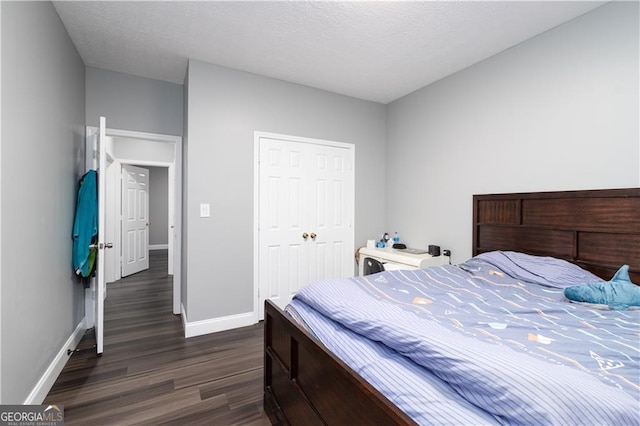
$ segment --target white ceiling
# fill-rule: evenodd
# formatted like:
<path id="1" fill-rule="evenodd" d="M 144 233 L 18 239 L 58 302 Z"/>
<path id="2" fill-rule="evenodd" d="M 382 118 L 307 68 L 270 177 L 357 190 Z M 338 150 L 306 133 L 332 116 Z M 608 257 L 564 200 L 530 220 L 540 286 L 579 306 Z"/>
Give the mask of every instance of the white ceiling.
<path id="1" fill-rule="evenodd" d="M 183 84 L 188 58 L 259 74 L 376 102 L 387 103 L 509 48 L 606 3 L 590 1 L 497 2 L 493 1 L 414 1 L 408 2 L 386 1 L 281 1 L 239 2 L 217 1 L 144 1 L 140 2 L 56 1 L 54 6 L 86 65 L 156 79 Z"/>

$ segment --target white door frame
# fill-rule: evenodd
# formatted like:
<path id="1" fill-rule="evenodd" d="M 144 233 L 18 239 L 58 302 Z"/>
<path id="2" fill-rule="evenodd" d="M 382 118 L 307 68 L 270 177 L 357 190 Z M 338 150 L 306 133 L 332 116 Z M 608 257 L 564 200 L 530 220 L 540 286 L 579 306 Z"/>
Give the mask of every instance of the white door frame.
<path id="1" fill-rule="evenodd" d="M 259 239 L 260 207 L 260 148 L 259 144 L 261 138 L 267 138 L 292 141 L 293 142 L 304 143 L 342 148 L 352 150 L 353 154 L 354 194 L 355 198 L 355 144 L 295 136 L 259 131 L 254 131 L 254 235 L 253 262 L 254 290 L 254 308 L 253 315 L 256 322 L 263 319 L 260 315 L 261 310 L 259 304 L 260 299 L 259 292 L 260 287 L 259 268 L 259 261 L 260 243 Z M 355 199 L 351 213 L 350 223 L 355 224 Z M 352 233 L 356 229 L 352 226 Z"/>
<path id="2" fill-rule="evenodd" d="M 106 128 L 106 136 L 145 140 L 153 142 L 172 143 L 174 147 L 174 162 L 147 160 L 138 160 L 114 157 L 117 163 L 115 176 L 121 176 L 121 164 L 128 164 L 148 166 L 168 167 L 168 181 L 169 217 L 168 238 L 169 254 L 169 273 L 173 273 L 173 313 L 177 315 L 181 313 L 181 273 L 182 251 L 181 247 L 182 235 L 182 137 L 142 132 Z M 120 256 L 121 245 L 119 227 L 117 228 L 115 245 L 117 260 Z M 120 195 L 114 196 L 114 202 L 119 204 L 113 208 L 119 207 Z M 96 127 L 87 126 L 87 134 Z M 122 193 L 121 188 L 117 189 L 120 185 L 115 185 L 118 194 Z M 120 275 L 119 271 L 116 276 Z"/>

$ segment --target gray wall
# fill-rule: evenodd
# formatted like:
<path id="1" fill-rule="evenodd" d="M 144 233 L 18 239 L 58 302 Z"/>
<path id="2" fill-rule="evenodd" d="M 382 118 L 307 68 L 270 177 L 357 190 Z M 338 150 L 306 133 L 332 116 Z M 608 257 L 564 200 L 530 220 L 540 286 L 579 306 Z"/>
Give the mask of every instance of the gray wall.
<path id="1" fill-rule="evenodd" d="M 183 86 L 176 84 L 106 70 L 86 67 L 86 108 L 87 126 L 98 126 L 100 116 L 105 116 L 107 120 L 107 127 L 115 129 L 181 136 L 183 132 Z M 152 193 L 159 184 L 165 189 L 150 195 L 150 223 L 150 237 L 149 244 L 168 244 L 167 237 L 168 212 L 167 201 L 167 168 L 150 168 L 157 169 L 156 173 L 150 173 L 152 179 L 159 176 L 161 180 L 150 184 Z M 118 138 L 116 146 L 116 154 L 118 158 L 148 160 L 150 150 L 154 152 L 153 157 L 155 161 L 173 161 L 174 155 L 172 144 L 150 142 L 123 138 Z"/>
<path id="2" fill-rule="evenodd" d="M 183 86 L 176 84 L 106 70 L 86 67 L 86 117 L 88 126 L 99 126 L 99 116 L 106 116 L 108 128 L 180 136 L 183 130 Z"/>
<path id="3" fill-rule="evenodd" d="M 164 245 L 168 244 L 168 168 L 164 167 L 156 167 L 142 166 L 149 170 L 149 218 L 150 222 L 149 229 L 149 245 Z"/>
<path id="4" fill-rule="evenodd" d="M 424 88 L 387 106 L 387 229 L 396 230 L 413 246 L 420 247 L 436 243 L 453 250 L 453 261 L 460 263 L 471 256 L 472 194 L 523 191 L 570 190 L 640 186 L 639 87 L 639 65 L 638 2 L 616 2 L 604 6 L 487 60 Z"/>
<path id="5" fill-rule="evenodd" d="M 3 404 L 23 403 L 45 371 L 84 316 L 83 286 L 72 273 L 71 240 L 78 177 L 84 169 L 85 67 L 51 4 L 40 2 L 2 2 L 2 111 L 1 204 L 2 208 L 1 309 L 1 387 Z"/>
<path id="6" fill-rule="evenodd" d="M 253 311 L 254 130 L 352 143 L 356 145 L 355 247 L 365 243 L 368 236 L 379 234 L 385 222 L 379 194 L 384 191 L 385 111 L 384 105 L 355 99 L 270 78 L 190 60 L 188 75 L 188 150 L 184 153 L 189 167 L 185 170 L 187 199 L 182 212 L 188 224 L 186 246 L 188 253 L 186 266 L 188 277 L 188 293 L 185 305 L 189 322 Z M 212 218 L 199 218 L 199 203 L 211 203 Z"/>

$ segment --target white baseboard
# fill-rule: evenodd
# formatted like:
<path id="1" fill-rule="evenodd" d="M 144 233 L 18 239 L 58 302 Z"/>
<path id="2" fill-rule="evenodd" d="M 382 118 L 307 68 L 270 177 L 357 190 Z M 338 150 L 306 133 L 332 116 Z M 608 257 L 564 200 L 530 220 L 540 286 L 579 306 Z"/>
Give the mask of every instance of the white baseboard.
<path id="1" fill-rule="evenodd" d="M 148 248 L 150 250 L 168 250 L 168 244 L 152 244 L 154 245 L 149 245 Z"/>
<path id="2" fill-rule="evenodd" d="M 82 338 L 86 329 L 85 324 L 87 319 L 83 318 L 58 353 L 25 401 L 23 405 L 29 405 L 34 404 L 38 405 L 42 403 L 51 389 L 53 385 L 69 359 L 67 352 L 68 349 L 75 350 Z"/>
<path id="3" fill-rule="evenodd" d="M 255 324 L 257 322 L 254 312 L 251 312 L 223 317 L 204 320 L 191 322 L 188 321 L 182 304 L 182 319 L 185 332 L 185 338 L 187 338 L 223 331 Z"/>

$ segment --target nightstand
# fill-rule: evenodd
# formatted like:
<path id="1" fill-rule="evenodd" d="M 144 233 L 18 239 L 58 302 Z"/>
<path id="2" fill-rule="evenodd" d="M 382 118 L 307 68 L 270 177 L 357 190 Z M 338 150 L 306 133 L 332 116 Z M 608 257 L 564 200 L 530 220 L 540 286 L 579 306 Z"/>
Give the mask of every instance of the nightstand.
<path id="1" fill-rule="evenodd" d="M 386 270 L 409 269 L 419 269 L 434 266 L 449 264 L 450 260 L 449 256 L 442 255 L 435 257 L 426 253 L 422 254 L 413 254 L 400 250 L 389 248 L 371 248 L 363 247 L 359 249 L 359 256 L 358 260 L 359 266 L 359 276 L 363 276 L 363 258 L 368 257 L 373 258 L 383 263 Z"/>

